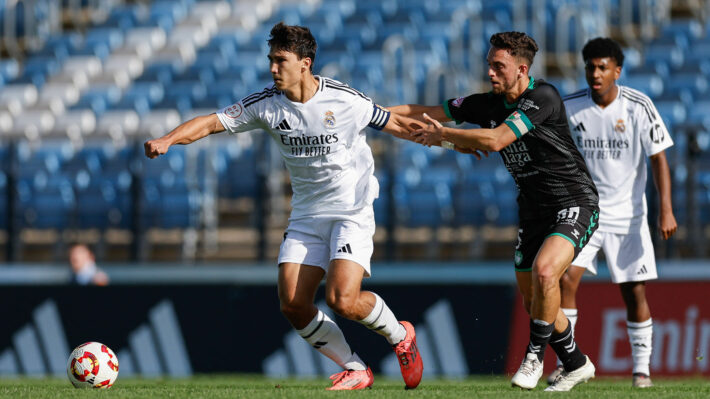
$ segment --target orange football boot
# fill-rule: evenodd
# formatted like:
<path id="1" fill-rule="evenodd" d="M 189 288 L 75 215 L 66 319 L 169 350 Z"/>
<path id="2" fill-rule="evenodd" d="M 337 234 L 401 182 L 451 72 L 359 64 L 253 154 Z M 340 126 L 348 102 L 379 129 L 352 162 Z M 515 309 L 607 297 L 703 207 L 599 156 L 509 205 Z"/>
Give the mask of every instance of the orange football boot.
<path id="1" fill-rule="evenodd" d="M 372 386 L 374 381 L 374 375 L 369 367 L 365 370 L 346 370 L 342 372 L 331 375 L 329 379 L 333 380 L 332 386 L 325 389 L 330 390 L 358 390 L 368 388 Z"/>
<path id="2" fill-rule="evenodd" d="M 401 372 L 405 383 L 405 389 L 413 389 L 417 387 L 421 381 L 423 370 L 423 364 L 416 342 L 416 334 L 412 324 L 406 321 L 399 322 L 406 329 L 406 335 L 404 339 L 393 347 L 400 365 Z"/>

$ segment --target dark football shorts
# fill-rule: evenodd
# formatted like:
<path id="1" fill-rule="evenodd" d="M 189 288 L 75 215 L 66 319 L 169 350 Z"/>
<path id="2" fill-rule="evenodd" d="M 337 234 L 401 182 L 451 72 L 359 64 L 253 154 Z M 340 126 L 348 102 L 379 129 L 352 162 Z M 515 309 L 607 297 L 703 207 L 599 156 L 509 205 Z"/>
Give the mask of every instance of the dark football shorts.
<path id="1" fill-rule="evenodd" d="M 522 218 L 519 225 L 518 240 L 515 252 L 514 261 L 516 271 L 525 272 L 532 270 L 533 262 L 545 239 L 550 236 L 557 235 L 567 239 L 574 247 L 574 257 L 576 257 L 589 240 L 598 226 L 599 212 L 598 208 L 582 207 L 578 206 L 563 209 L 558 212 L 549 216 L 538 218 Z"/>

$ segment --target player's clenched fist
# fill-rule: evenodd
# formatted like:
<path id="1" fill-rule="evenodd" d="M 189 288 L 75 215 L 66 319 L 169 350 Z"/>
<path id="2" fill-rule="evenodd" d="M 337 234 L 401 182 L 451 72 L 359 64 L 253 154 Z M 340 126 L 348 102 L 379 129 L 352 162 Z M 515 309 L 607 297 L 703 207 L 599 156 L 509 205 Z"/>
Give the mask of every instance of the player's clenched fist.
<path id="1" fill-rule="evenodd" d="M 150 140 L 144 143 L 144 148 L 146 156 L 152 159 L 157 157 L 167 152 L 170 145 L 163 140 L 159 139 L 153 139 L 155 140 Z"/>

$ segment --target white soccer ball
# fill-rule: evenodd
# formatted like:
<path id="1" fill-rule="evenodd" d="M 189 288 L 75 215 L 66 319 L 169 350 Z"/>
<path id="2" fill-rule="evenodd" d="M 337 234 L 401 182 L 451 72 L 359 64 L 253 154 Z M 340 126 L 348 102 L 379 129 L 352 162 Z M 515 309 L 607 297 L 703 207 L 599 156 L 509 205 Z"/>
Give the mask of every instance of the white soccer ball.
<path id="1" fill-rule="evenodd" d="M 112 350 L 105 345 L 98 342 L 87 342 L 75 348 L 72 352 L 67 363 L 67 375 L 72 384 L 77 388 L 110 388 L 118 377 L 119 367 L 118 359 Z"/>

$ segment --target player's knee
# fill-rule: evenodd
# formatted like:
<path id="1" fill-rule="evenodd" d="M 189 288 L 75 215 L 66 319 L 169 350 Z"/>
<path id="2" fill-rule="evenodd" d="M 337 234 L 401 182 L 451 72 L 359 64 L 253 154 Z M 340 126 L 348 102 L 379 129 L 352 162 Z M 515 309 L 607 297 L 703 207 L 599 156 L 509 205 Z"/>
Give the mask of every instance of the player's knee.
<path id="1" fill-rule="evenodd" d="M 353 319 L 355 316 L 354 308 L 356 298 L 345 295 L 337 295 L 328 295 L 326 298 L 326 302 L 329 307 L 335 312 L 341 316 L 348 319 Z"/>
<path id="2" fill-rule="evenodd" d="M 306 313 L 308 309 L 307 304 L 301 303 L 295 298 L 289 299 L 280 299 L 280 310 L 283 315 L 289 320 L 293 320 L 299 318 L 302 314 Z"/>
<path id="3" fill-rule="evenodd" d="M 575 296 L 578 287 L 574 279 L 564 272 L 560 280 L 560 287 L 563 292 L 568 295 Z"/>
<path id="4" fill-rule="evenodd" d="M 558 270 L 552 264 L 542 263 L 536 263 L 533 267 L 533 277 L 539 285 L 540 287 L 547 288 L 560 285 L 560 280 Z"/>

